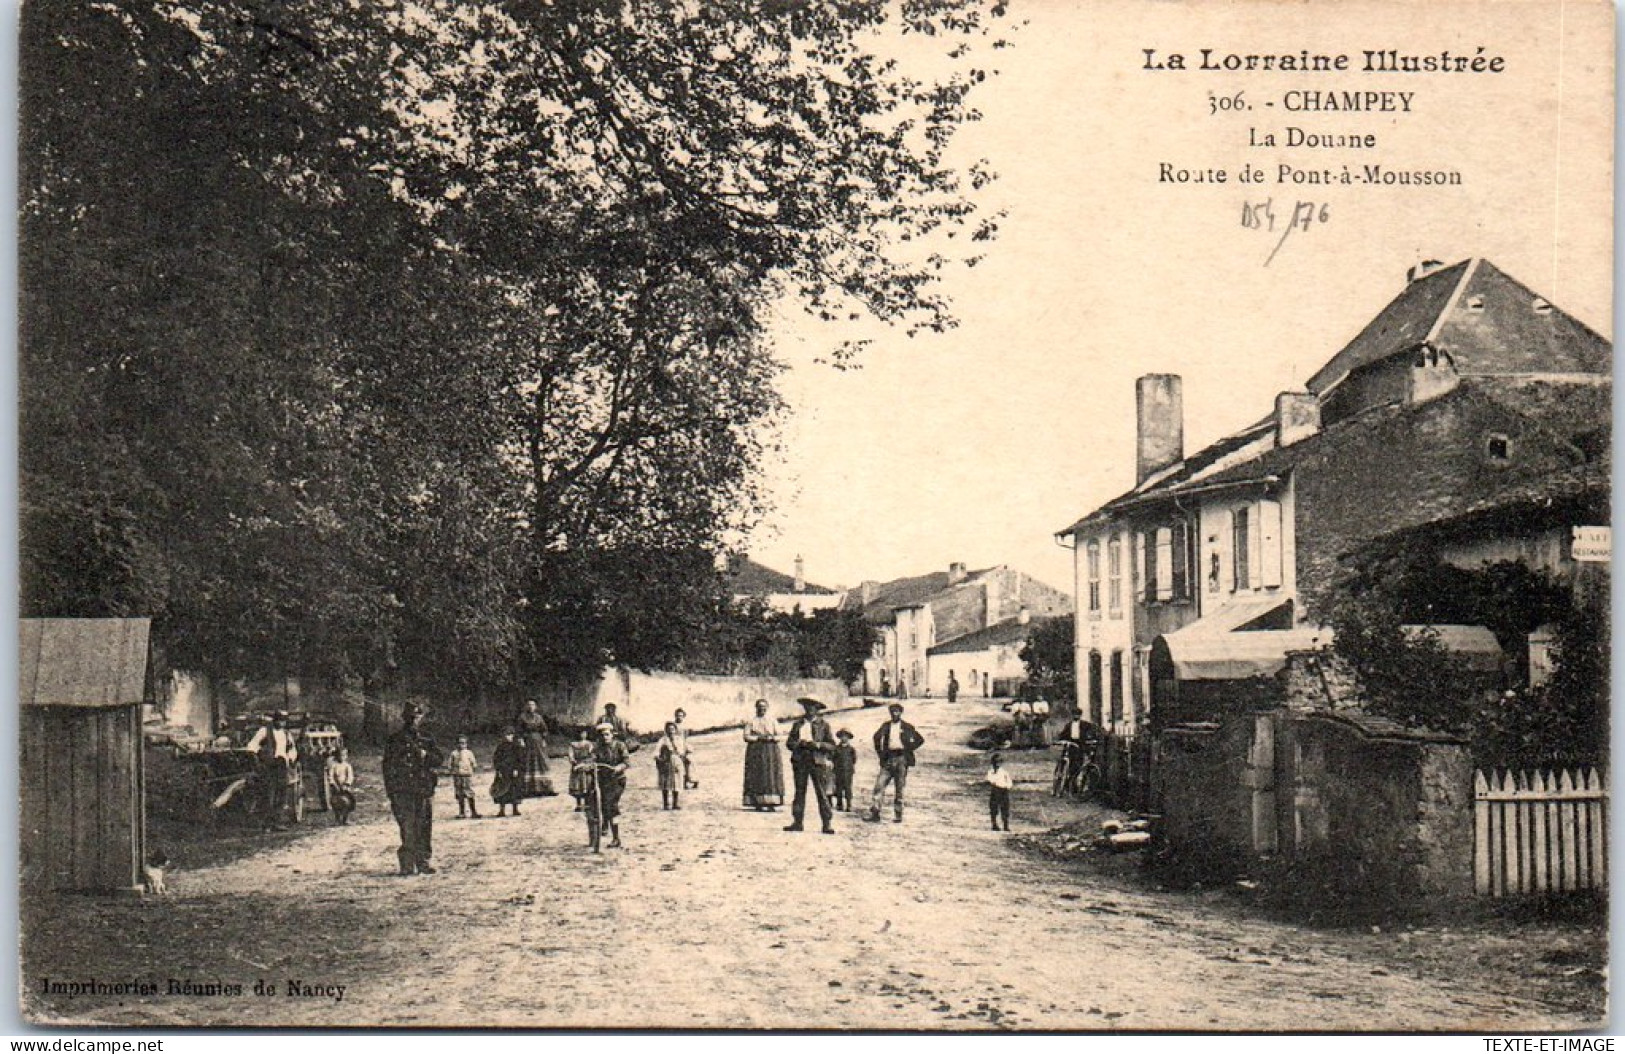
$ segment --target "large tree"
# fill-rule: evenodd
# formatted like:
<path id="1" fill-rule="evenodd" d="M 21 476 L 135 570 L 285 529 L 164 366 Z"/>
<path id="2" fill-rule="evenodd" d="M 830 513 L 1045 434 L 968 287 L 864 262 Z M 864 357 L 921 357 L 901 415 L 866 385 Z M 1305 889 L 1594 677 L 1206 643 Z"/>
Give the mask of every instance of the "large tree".
<path id="1" fill-rule="evenodd" d="M 702 556 L 763 511 L 754 478 L 780 407 L 761 324 L 768 306 L 789 298 L 826 317 L 870 315 L 911 329 L 952 324 L 934 288 L 946 245 L 984 241 L 994 229 L 967 198 L 983 171 L 956 172 L 943 156 L 953 129 L 975 116 L 965 96 L 986 75 L 969 46 L 988 36 L 988 6 L 975 0 L 758 6 L 747 12 L 694 3 L 387 3 L 36 0 L 22 10 L 22 481 L 24 610 L 34 614 L 151 614 L 177 662 L 236 672 L 291 669 L 382 677 L 404 666 L 467 680 L 504 679 L 528 663 L 659 662 L 686 615 L 714 586 Z M 942 42 L 929 72 L 911 76 L 875 48 L 901 30 Z"/>

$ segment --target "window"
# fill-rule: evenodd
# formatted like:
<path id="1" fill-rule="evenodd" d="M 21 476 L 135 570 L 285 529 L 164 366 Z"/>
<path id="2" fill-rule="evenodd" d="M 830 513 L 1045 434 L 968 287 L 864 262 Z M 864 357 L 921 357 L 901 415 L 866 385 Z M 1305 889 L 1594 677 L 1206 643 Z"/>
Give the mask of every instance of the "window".
<path id="1" fill-rule="evenodd" d="M 1102 724 L 1102 661 L 1100 652 L 1092 650 L 1089 654 L 1088 669 L 1089 703 L 1090 720 L 1098 726 Z"/>
<path id="2" fill-rule="evenodd" d="M 1111 654 L 1109 671 L 1110 713 L 1112 722 L 1119 723 L 1123 720 L 1123 652 L 1115 649 Z"/>
<path id="3" fill-rule="evenodd" d="M 1091 618 L 1099 618 L 1100 606 L 1100 546 L 1098 540 L 1091 540 L 1087 545 L 1088 599 L 1088 609 Z"/>
<path id="4" fill-rule="evenodd" d="M 1510 440 L 1507 436 L 1500 434 L 1490 434 L 1486 440 L 1486 454 L 1491 462 L 1508 462 L 1511 457 L 1511 445 Z"/>
<path id="5" fill-rule="evenodd" d="M 1142 545 L 1144 553 L 1144 595 L 1146 603 L 1190 600 L 1191 596 L 1191 577 L 1190 534 L 1187 523 L 1182 520 L 1144 533 Z"/>
<path id="6" fill-rule="evenodd" d="M 1234 511 L 1232 527 L 1232 550 L 1233 566 L 1232 591 L 1240 591 L 1250 587 L 1249 554 L 1249 542 L 1250 522 L 1249 509 L 1241 508 Z"/>
<path id="7" fill-rule="evenodd" d="M 1112 534 L 1108 544 L 1108 605 L 1112 618 L 1121 618 L 1122 596 L 1121 580 L 1122 570 L 1122 540 L 1120 534 Z"/>

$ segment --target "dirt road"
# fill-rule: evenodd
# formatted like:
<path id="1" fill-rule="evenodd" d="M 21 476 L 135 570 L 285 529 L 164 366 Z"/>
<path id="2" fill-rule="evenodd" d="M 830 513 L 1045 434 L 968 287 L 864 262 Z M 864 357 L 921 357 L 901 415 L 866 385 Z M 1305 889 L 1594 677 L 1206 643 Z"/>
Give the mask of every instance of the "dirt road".
<path id="1" fill-rule="evenodd" d="M 529 803 L 519 819 L 447 820 L 455 805 L 442 787 L 435 832 L 437 876 L 395 877 L 395 830 L 374 800 L 361 822 L 213 868 L 171 874 L 168 898 L 55 898 L 25 907 L 25 1007 L 33 1019 L 138 1026 L 276 1025 L 750 1027 L 905 1029 L 1546 1030 L 1586 1026 L 1595 1015 L 1521 999 L 1470 962 L 1484 942 L 1464 946 L 1459 976 L 1411 968 L 1403 946 L 1427 935 L 1323 932 L 1211 910 L 1200 899 L 1102 879 L 1027 852 L 987 828 L 984 794 L 965 738 L 993 714 L 988 703 L 912 703 L 909 712 L 929 741 L 912 781 L 906 823 L 864 824 L 857 813 L 838 815 L 836 836 L 783 833 L 786 815 L 742 811 L 737 797 L 743 746 L 735 732 L 695 738 L 695 770 L 702 782 L 677 812 L 661 812 L 651 750 L 636 753 L 623 830 L 628 848 L 593 857 L 567 796 Z M 1022 760 L 1014 812 L 1017 830 L 1055 821 L 1057 807 L 1037 784 L 1045 758 Z M 157 995 L 43 993 L 51 983 L 154 984 Z M 865 745 L 881 712 L 835 714 Z M 875 765 L 865 750 L 858 772 L 860 800 Z"/>

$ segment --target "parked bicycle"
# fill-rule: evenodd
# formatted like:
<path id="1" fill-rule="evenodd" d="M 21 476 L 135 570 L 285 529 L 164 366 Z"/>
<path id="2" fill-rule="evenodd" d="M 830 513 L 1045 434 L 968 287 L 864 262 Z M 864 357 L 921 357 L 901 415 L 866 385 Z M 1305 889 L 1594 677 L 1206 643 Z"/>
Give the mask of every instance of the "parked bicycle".
<path id="1" fill-rule="evenodd" d="M 1102 770 L 1094 759 L 1096 744 L 1082 744 L 1072 741 L 1062 741 L 1054 772 L 1051 796 L 1081 799 L 1103 783 Z"/>

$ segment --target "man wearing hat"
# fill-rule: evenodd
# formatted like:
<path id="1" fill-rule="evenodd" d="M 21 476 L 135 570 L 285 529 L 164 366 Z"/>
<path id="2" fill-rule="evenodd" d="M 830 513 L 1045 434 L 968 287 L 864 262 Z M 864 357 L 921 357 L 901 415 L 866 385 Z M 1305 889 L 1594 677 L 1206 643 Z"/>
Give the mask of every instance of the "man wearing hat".
<path id="1" fill-rule="evenodd" d="M 872 822 L 879 822 L 887 783 L 894 785 L 894 823 L 901 823 L 903 819 L 904 793 L 908 770 L 915 764 L 915 751 L 924 744 L 924 739 L 912 725 L 903 720 L 904 707 L 897 702 L 889 706 L 890 719 L 876 731 L 873 741 L 880 765 L 873 793 L 872 805 L 868 818 Z"/>
<path id="2" fill-rule="evenodd" d="M 794 722 L 786 742 L 791 755 L 794 784 L 792 811 L 793 822 L 785 831 L 803 831 L 807 784 L 812 783 L 822 824 L 823 833 L 834 834 L 828 784 L 836 743 L 828 723 L 822 715 L 825 705 L 816 699 L 803 697 L 797 701 L 803 706 L 803 716 Z"/>
<path id="3" fill-rule="evenodd" d="M 445 763 L 445 755 L 421 727 L 426 710 L 417 704 L 408 704 L 404 710 L 402 728 L 386 740 L 382 760 L 382 772 L 386 793 L 399 828 L 401 841 L 397 854 L 401 875 L 432 874 L 436 871 L 430 864 L 432 852 L 432 805 L 436 784 L 436 770 Z"/>

